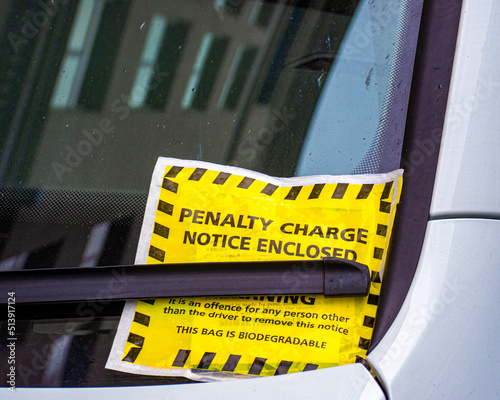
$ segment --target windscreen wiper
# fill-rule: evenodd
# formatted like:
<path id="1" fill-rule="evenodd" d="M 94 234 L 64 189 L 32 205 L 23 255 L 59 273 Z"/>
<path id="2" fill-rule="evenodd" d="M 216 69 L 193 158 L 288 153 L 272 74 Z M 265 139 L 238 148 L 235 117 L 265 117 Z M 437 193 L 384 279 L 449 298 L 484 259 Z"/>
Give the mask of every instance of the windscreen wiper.
<path id="1" fill-rule="evenodd" d="M 31 303 L 92 300 L 135 299 L 170 297 L 262 295 L 282 294 L 286 295 L 299 294 L 323 294 L 327 296 L 367 296 L 370 285 L 370 274 L 367 266 L 353 261 L 334 258 L 326 258 L 322 260 L 297 261 L 223 262 L 112 266 L 20 270 L 1 272 L 0 293 L 15 292 L 16 303 Z M 0 304 L 6 302 L 7 295 L 0 299 Z"/>

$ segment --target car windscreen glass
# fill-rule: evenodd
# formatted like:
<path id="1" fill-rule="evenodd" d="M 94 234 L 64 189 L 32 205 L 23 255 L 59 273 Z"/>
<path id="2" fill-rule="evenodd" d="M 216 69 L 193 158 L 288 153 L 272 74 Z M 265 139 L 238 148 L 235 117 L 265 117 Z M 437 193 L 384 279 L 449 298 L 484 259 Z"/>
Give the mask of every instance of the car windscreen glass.
<path id="1" fill-rule="evenodd" d="M 366 0 L 277 2 L 232 0 L 167 2 L 162 1 L 88 0 L 52 3 L 31 1 L 2 2 L 0 21 L 1 58 L 0 137 L 0 275 L 3 270 L 129 264 L 133 263 L 153 168 L 158 155 L 228 164 L 278 176 L 388 172 L 382 156 L 387 145 L 387 110 L 394 90 L 394 72 L 401 56 L 398 45 L 404 2 L 397 0 L 374 2 Z M 119 382 L 116 371 L 97 372 L 88 366 L 105 359 L 114 331 L 108 320 L 101 322 L 108 328 L 83 327 L 72 340 L 65 339 L 58 321 L 25 324 L 26 343 L 48 341 L 51 353 L 43 358 L 55 370 L 37 371 L 25 385 L 98 385 L 127 384 L 131 377 Z M 400 144 L 396 145 L 390 164 L 393 170 L 399 166 Z M 79 360 L 73 367 L 55 362 L 61 360 Z M 402 125 L 397 133 L 400 140 L 404 130 Z"/>
<path id="2" fill-rule="evenodd" d="M 153 166 L 158 155 L 235 165 L 278 176 L 382 172 L 372 149 L 385 146 L 378 128 L 384 112 L 384 101 L 392 90 L 389 79 L 400 8 L 400 1 L 374 2 L 353 0 L 298 2 L 295 6 L 278 2 L 169 2 L 97 1 L 76 2 L 46 10 L 34 2 L 14 2 L 4 15 L 2 71 L 4 79 L 0 116 L 1 141 L 0 188 L 2 195 L 0 253 L 0 270 L 85 265 L 132 264 Z M 44 26 L 36 26 L 41 15 L 47 15 Z M 392 170 L 400 163 L 397 150 Z"/>

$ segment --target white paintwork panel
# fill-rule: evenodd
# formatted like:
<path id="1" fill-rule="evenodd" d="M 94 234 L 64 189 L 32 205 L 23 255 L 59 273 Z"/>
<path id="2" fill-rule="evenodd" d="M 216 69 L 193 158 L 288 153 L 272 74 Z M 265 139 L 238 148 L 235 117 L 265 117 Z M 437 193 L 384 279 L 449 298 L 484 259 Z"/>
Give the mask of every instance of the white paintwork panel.
<path id="1" fill-rule="evenodd" d="M 500 395 L 500 349 L 498 345 L 500 306 L 500 220 L 456 219 L 429 222 L 421 258 L 408 295 L 392 326 L 378 345 L 368 356 L 368 360 L 381 380 L 390 399 L 493 399 Z"/>
<path id="2" fill-rule="evenodd" d="M 236 381 L 217 383 L 132 387 L 106 388 L 91 388 L 17 389 L 13 398 L 27 400 L 35 399 L 40 400 L 66 399 L 77 400 L 97 399 L 116 400 L 131 400 L 146 399 L 150 400 L 185 399 L 215 399 L 219 400 L 232 399 L 244 400 L 285 399 L 318 399 L 361 400 L 385 400 L 384 393 L 367 370 L 360 364 L 354 364 L 340 367 L 266 378 L 246 379 L 242 381 Z"/>
<path id="3" fill-rule="evenodd" d="M 500 42 L 500 0 L 464 0 L 463 5 L 452 77 L 440 155 L 431 209 L 431 218 L 460 214 L 474 213 L 499 217 L 500 213 L 500 129 Z M 420 149 L 425 156 L 427 149 L 437 146 L 429 139 L 429 143 L 421 143 Z"/>

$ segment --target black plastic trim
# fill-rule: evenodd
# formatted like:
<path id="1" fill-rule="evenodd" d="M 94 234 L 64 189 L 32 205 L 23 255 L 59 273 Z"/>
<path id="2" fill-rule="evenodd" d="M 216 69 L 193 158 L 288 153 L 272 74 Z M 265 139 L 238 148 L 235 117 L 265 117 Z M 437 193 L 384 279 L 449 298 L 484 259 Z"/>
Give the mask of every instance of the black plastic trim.
<path id="1" fill-rule="evenodd" d="M 376 346 L 392 324 L 402 305 L 412 281 L 420 255 L 427 225 L 438 159 L 440 145 L 453 64 L 462 0 L 434 1 L 426 0 L 423 7 L 421 25 L 418 41 L 405 135 L 401 167 L 405 169 L 403 182 L 404 186 L 392 237 L 392 245 L 383 281 L 378 312 L 370 349 Z"/>

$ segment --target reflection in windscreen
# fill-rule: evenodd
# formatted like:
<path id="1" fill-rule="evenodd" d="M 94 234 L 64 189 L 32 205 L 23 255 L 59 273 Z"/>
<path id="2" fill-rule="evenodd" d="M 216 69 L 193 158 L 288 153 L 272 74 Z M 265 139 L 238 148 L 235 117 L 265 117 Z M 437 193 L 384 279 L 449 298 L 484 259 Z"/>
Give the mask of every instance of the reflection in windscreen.
<path id="1" fill-rule="evenodd" d="M 0 270 L 126 264 L 133 263 L 153 168 L 158 156 L 208 161 L 242 167 L 277 176 L 362 172 L 383 110 L 401 0 L 372 1 L 365 0 L 257 1 L 235 0 L 84 0 L 56 1 L 18 0 L 0 2 Z M 20 386 L 138 384 L 128 375 L 102 370 L 115 328 L 93 321 L 92 327 L 82 326 L 79 335 L 67 336 L 55 321 L 35 327 L 20 323 L 19 329 L 36 342 L 50 342 L 50 352 L 42 355 L 41 368 L 31 367 Z M 32 363 L 32 349 L 19 349 L 19 355 Z"/>
<path id="2" fill-rule="evenodd" d="M 32 11 L 37 15 L 37 3 L 27 11 L 21 9 L 29 2 L 16 2 L 6 22 L 11 34 L 3 51 L 18 56 L 26 71 L 14 72 L 18 81 L 7 94 L 10 98 L 2 113 L 2 183 L 42 189 L 116 190 L 146 192 L 156 157 L 165 156 L 233 164 L 273 175 L 293 176 L 316 103 L 337 55 L 359 0 L 298 2 L 297 7 L 276 2 L 241 1 L 163 1 L 87 0 L 60 6 L 54 16 L 47 20 L 49 27 L 36 27 L 39 17 L 27 25 L 20 17 Z M 2 57 L 2 68 L 5 72 L 14 70 L 12 57 Z M 23 36 L 33 24 L 34 29 L 29 40 Z"/>
<path id="3" fill-rule="evenodd" d="M 332 127 L 330 134 L 325 136 L 308 130 L 322 90 L 335 76 L 343 41 L 359 13 L 358 0 L 328 1 L 301 1 L 293 3 L 232 0 L 228 1 L 88 0 L 42 6 L 34 1 L 2 3 L 0 76 L 3 81 L 0 103 L 0 187 L 2 191 L 0 250 L 1 269 L 38 268 L 85 265 L 111 264 L 132 262 L 152 171 L 158 155 L 235 165 L 278 176 L 295 175 L 305 139 L 315 138 L 325 144 L 348 129 Z M 377 105 L 366 107 L 365 93 L 355 100 L 344 87 L 341 94 L 335 87 L 332 91 L 339 98 L 359 103 L 362 120 L 375 120 L 378 114 Z M 343 173 L 319 157 L 314 164 L 324 173 Z M 107 226 L 99 245 L 90 242 L 98 226 Z M 353 57 L 353 66 L 360 63 Z"/>
<path id="4" fill-rule="evenodd" d="M 391 74 L 394 68 L 400 68 L 396 59 L 394 38 L 397 37 L 398 26 L 395 22 L 398 15 L 400 6 L 399 1 L 360 1 L 352 20 L 336 55 L 335 62 L 318 103 L 306 137 L 303 143 L 299 161 L 295 171 L 296 175 L 381 173 L 400 167 L 397 152 L 401 147 L 392 143 L 393 149 L 384 153 L 395 159 L 387 160 L 385 168 L 380 165 L 383 151 L 390 146 L 386 124 L 387 114 L 391 106 L 394 89 L 400 84 Z M 398 136 L 402 138 L 402 129 Z"/>

